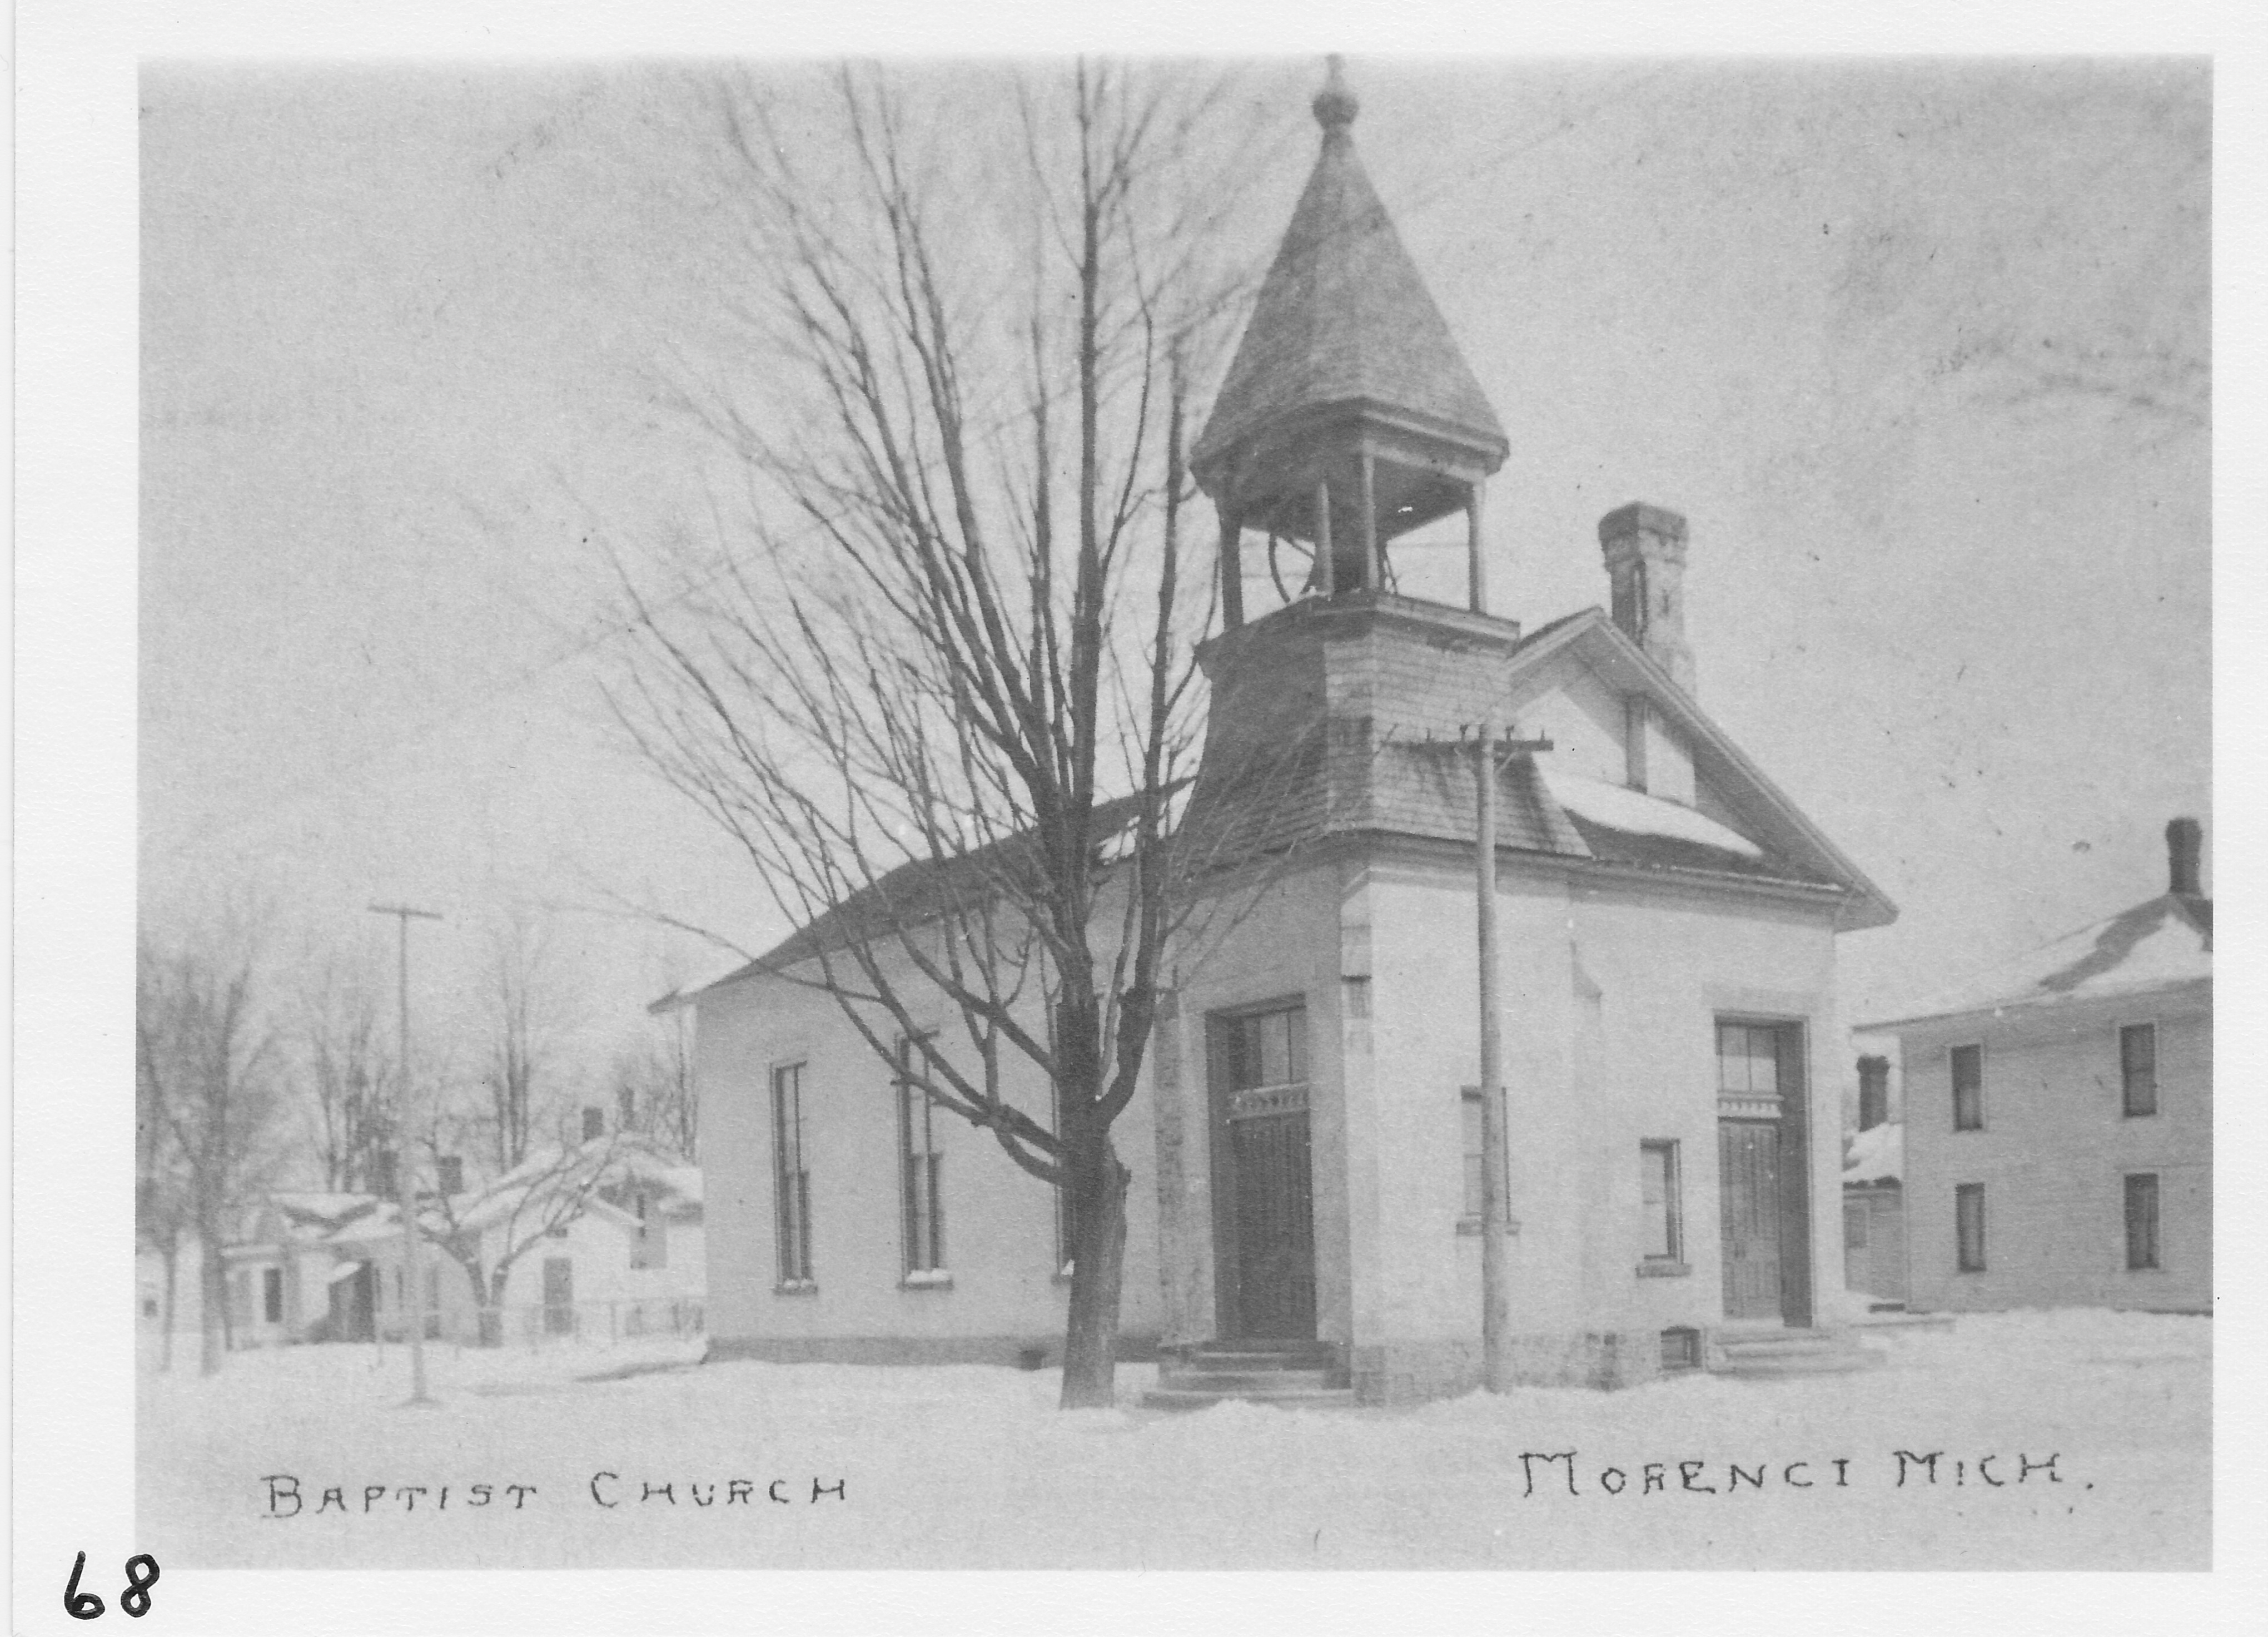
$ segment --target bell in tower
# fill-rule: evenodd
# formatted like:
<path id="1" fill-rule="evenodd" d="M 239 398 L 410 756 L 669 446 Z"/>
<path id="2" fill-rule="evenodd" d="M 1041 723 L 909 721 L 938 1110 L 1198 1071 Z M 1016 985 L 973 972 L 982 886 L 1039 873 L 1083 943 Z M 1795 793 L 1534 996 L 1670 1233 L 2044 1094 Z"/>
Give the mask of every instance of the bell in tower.
<path id="1" fill-rule="evenodd" d="M 1359 106 L 1333 56 L 1327 82 L 1312 104 L 1322 133 L 1321 151 L 1190 462 L 1193 476 L 1215 503 L 1220 519 L 1222 602 L 1226 626 L 1242 623 L 1243 538 L 1248 532 L 1307 545 L 1314 564 L 1303 590 L 1329 598 L 1380 593 L 1392 586 L 1387 549 L 1392 539 L 1460 510 L 1468 515 L 1469 607 L 1486 612 L 1481 517 L 1484 483 L 1504 461 L 1509 447 L 1494 413 L 1454 342 L 1354 152 L 1351 130 Z"/>

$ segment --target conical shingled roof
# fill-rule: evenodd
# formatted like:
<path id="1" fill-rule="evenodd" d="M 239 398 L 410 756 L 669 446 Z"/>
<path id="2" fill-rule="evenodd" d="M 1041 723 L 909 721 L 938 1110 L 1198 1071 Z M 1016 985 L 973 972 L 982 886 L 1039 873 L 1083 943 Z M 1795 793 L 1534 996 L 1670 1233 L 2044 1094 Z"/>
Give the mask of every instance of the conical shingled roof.
<path id="1" fill-rule="evenodd" d="M 1351 400 L 1411 413 L 1502 454 L 1506 442 L 1494 412 L 1459 350 L 1353 150 L 1349 131 L 1356 103 L 1335 78 L 1315 103 L 1325 133 L 1321 153 L 1264 284 L 1194 457 L 1202 462 L 1287 416 Z"/>

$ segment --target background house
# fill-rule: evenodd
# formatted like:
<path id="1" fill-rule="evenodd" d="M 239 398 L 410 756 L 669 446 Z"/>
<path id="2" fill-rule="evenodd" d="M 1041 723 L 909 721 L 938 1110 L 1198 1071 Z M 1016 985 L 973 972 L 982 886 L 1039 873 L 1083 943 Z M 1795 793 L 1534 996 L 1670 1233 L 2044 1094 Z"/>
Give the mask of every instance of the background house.
<path id="1" fill-rule="evenodd" d="M 1896 1020 L 1864 1026 L 1899 1039 L 1906 1093 L 1904 1173 L 1911 1307 L 1918 1310 L 2075 1305 L 2209 1311 L 2212 1301 L 2212 901 L 2201 892 L 2201 829 L 2192 818 L 2168 824 L 2169 891 L 2051 943 Z"/>
<path id="2" fill-rule="evenodd" d="M 1903 1176 L 1904 1125 L 1886 1119 L 1871 1124 L 1847 1139 L 1843 1174 L 1843 1206 L 1845 1286 L 1853 1295 L 1877 1308 L 1904 1305 L 1907 1295 L 1906 1248 Z"/>

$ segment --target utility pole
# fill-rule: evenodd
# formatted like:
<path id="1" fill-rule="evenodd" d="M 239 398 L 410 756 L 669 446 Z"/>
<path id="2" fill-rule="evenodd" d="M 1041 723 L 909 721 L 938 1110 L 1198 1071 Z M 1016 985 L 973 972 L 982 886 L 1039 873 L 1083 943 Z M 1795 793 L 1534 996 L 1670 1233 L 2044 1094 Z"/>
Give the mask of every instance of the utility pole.
<path id="1" fill-rule="evenodd" d="M 413 1159 L 411 1109 L 413 1096 L 410 1070 L 408 933 L 411 918 L 441 920 L 439 913 L 401 904 L 372 904 L 370 912 L 396 917 L 399 933 L 399 1061 L 401 1080 L 395 1183 L 403 1229 L 405 1299 L 413 1383 L 410 1405 L 430 1405 L 423 1346 L 426 1301 L 421 1235 L 417 1228 L 416 1170 Z"/>
<path id="2" fill-rule="evenodd" d="M 1478 951 L 1480 1086 L 1483 1106 L 1482 1205 L 1484 1385 L 1491 1394 L 1509 1391 L 1513 1385 L 1510 1350 L 1511 1312 L 1506 1097 L 1502 1066 L 1502 1004 L 1497 905 L 1498 771 L 1499 752 L 1527 754 L 1552 749 L 1550 740 L 1513 741 L 1505 737 L 1500 717 L 1492 709 L 1484 719 L 1476 752 L 1476 891 Z"/>

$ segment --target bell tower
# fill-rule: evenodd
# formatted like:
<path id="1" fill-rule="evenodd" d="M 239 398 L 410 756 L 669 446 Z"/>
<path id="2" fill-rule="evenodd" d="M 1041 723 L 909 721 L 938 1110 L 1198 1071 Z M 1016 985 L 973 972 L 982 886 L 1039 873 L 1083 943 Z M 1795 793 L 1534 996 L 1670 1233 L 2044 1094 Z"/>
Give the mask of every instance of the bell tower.
<path id="1" fill-rule="evenodd" d="M 1509 444 L 1355 154 L 1351 130 L 1359 107 L 1336 56 L 1312 107 L 1322 132 L 1320 152 L 1190 462 L 1193 476 L 1214 502 L 1220 522 L 1221 599 L 1226 629 L 1242 624 L 1243 540 L 1248 533 L 1311 547 L 1314 564 L 1302 592 L 1328 599 L 1386 592 L 1391 582 L 1387 550 L 1392 539 L 1456 511 L 1468 517 L 1469 608 L 1487 612 L 1481 505 L 1485 481 L 1505 461 Z"/>

